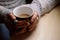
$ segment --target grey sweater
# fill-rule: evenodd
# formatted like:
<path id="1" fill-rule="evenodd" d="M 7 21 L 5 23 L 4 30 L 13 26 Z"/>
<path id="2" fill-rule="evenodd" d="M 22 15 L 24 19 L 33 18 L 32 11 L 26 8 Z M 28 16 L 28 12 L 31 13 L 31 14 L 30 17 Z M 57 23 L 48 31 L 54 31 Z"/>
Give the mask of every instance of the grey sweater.
<path id="1" fill-rule="evenodd" d="M 55 5 L 59 3 L 59 0 L 33 0 L 31 4 L 27 5 L 28 6 L 32 8 L 33 10 L 37 11 L 39 15 L 43 15 L 42 14 L 47 12 L 51 10 Z M 25 0 L 8 0 L 10 1 L 6 0 L 0 0 L 0 14 L 4 14 L 3 15 L 8 13 L 14 9 L 14 8 L 23 4 L 25 4 Z M 9 12 L 9 10 L 10 10 L 10 11 Z"/>

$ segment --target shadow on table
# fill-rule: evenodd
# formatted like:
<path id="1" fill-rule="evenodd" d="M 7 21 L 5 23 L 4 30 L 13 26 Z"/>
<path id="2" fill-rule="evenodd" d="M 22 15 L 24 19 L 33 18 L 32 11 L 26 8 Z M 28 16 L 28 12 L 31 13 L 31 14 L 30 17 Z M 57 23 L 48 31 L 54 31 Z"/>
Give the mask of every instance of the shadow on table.
<path id="1" fill-rule="evenodd" d="M 22 34 L 15 36 L 14 34 L 11 38 L 11 40 L 24 40 L 30 36 L 34 31 L 35 29 L 33 31 Z"/>

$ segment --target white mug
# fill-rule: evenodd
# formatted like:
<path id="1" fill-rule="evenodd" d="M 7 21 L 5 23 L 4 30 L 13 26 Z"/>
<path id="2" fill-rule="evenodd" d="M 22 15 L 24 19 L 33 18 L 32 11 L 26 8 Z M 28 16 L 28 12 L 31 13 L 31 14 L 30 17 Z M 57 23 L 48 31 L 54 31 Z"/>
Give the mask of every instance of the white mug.
<path id="1" fill-rule="evenodd" d="M 32 16 L 34 11 L 29 7 L 25 5 L 21 5 L 23 6 L 16 7 L 13 11 L 13 13 L 16 17 L 21 18 L 27 18 Z M 28 14 L 30 16 L 24 17 L 20 17 L 21 14 Z"/>

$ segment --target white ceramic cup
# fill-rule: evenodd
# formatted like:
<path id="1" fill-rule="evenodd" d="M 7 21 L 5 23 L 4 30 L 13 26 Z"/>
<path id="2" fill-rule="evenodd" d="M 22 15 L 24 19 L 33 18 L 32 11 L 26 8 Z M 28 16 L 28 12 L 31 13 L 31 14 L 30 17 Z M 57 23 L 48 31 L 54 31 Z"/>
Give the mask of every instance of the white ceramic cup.
<path id="1" fill-rule="evenodd" d="M 32 16 L 34 11 L 29 7 L 25 5 L 21 5 L 23 6 L 16 7 L 13 11 L 13 13 L 16 17 L 21 18 L 27 18 Z M 19 17 L 20 14 L 24 14 L 23 13 L 30 15 L 27 17 Z"/>

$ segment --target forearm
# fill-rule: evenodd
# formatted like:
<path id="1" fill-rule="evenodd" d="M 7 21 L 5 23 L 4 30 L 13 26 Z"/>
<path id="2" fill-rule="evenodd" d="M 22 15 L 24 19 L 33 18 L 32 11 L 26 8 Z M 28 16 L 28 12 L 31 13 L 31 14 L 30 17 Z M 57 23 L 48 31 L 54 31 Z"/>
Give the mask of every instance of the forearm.
<path id="1" fill-rule="evenodd" d="M 38 5 L 38 7 L 42 13 L 40 13 L 40 15 L 45 14 L 43 13 L 49 12 L 52 8 L 56 6 L 56 3 L 57 5 L 59 0 L 33 0 L 32 3 L 33 5 L 35 3 L 37 7 Z M 34 7 L 35 7 L 35 6 L 34 5 Z"/>
<path id="2" fill-rule="evenodd" d="M 35 3 L 32 3 L 30 7 L 35 11 L 37 12 L 39 16 L 40 16 L 42 12 L 41 7 L 42 6 Z"/>

